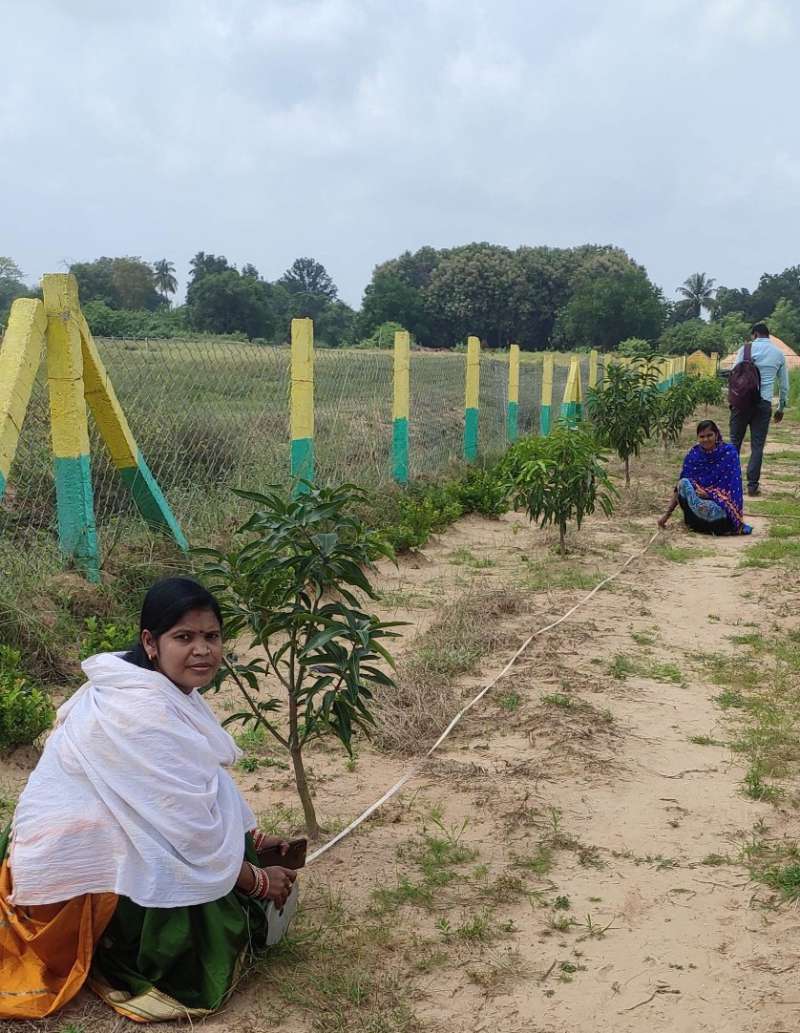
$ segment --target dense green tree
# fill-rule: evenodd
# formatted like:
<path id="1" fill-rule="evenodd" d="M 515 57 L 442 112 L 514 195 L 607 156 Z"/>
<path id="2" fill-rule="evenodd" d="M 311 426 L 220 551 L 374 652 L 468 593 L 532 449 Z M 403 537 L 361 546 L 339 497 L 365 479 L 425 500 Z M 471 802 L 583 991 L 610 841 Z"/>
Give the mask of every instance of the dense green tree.
<path id="1" fill-rule="evenodd" d="M 17 264 L 9 257 L 0 256 L 0 324 L 5 324 L 8 312 L 13 301 L 20 297 L 29 296 L 33 293 L 23 281 L 24 274 Z"/>
<path id="2" fill-rule="evenodd" d="M 187 328 L 185 307 L 169 308 L 163 306 L 156 311 L 112 309 L 102 301 L 90 301 L 82 304 L 82 310 L 93 335 L 97 337 L 128 338 L 132 339 L 151 338 L 170 338 L 186 333 Z"/>
<path id="3" fill-rule="evenodd" d="M 104 256 L 91 262 L 73 263 L 69 268 L 78 280 L 81 302 L 100 301 L 113 309 L 136 309 L 155 310 L 164 302 L 156 289 L 153 268 L 139 257 L 128 256 L 113 258 Z"/>
<path id="4" fill-rule="evenodd" d="M 711 312 L 715 309 L 714 292 L 715 279 L 707 277 L 703 272 L 691 274 L 677 290 L 684 300 L 684 304 L 678 303 L 682 311 L 686 313 L 686 318 L 700 318 L 703 310 Z"/>
<path id="5" fill-rule="evenodd" d="M 779 274 L 771 274 L 765 273 L 760 277 L 758 285 L 752 296 L 751 313 L 754 321 L 765 318 L 773 311 L 780 301 L 784 300 L 800 308 L 800 265 L 795 265 L 787 268 Z"/>
<path id="6" fill-rule="evenodd" d="M 211 253 L 207 254 L 202 251 L 198 251 L 190 261 L 190 272 L 189 277 L 190 285 L 196 283 L 205 276 L 224 272 L 231 268 L 225 256 L 217 256 Z"/>
<path id="7" fill-rule="evenodd" d="M 315 321 L 315 340 L 330 347 L 340 347 L 354 343 L 356 320 L 356 312 L 343 301 L 337 299 L 326 306 Z"/>
<path id="8" fill-rule="evenodd" d="M 633 337 L 654 341 L 660 336 L 665 316 L 665 306 L 660 290 L 651 283 L 644 269 L 628 260 L 624 263 L 617 256 L 605 255 L 591 261 L 577 278 L 577 285 L 569 301 L 560 313 L 555 330 L 560 345 L 565 348 L 596 348 L 602 351 L 612 351 L 621 340 Z"/>
<path id="9" fill-rule="evenodd" d="M 793 349 L 797 349 L 800 344 L 800 307 L 787 299 L 783 298 L 778 301 L 768 320 L 770 331 Z"/>
<path id="10" fill-rule="evenodd" d="M 406 327 L 421 344 L 434 347 L 442 345 L 441 335 L 444 329 L 430 312 L 425 291 L 437 266 L 447 253 L 427 246 L 414 253 L 406 251 L 398 257 L 376 266 L 370 283 L 365 290 L 357 327 L 358 337 L 367 338 L 374 329 L 386 322 L 396 322 Z"/>
<path id="11" fill-rule="evenodd" d="M 477 335 L 490 347 L 497 348 L 508 344 L 514 324 L 514 293 L 522 288 L 520 272 L 515 266 L 509 249 L 480 242 L 451 250 L 435 269 L 426 292 L 427 303 L 434 318 L 448 326 L 448 339 L 442 343 L 451 345 L 471 334 Z"/>
<path id="12" fill-rule="evenodd" d="M 175 268 L 174 263 L 166 259 L 161 259 L 153 262 L 154 280 L 154 284 L 156 288 L 161 295 L 165 303 L 169 304 L 170 295 L 176 294 L 178 284 L 175 275 Z"/>
<path id="13" fill-rule="evenodd" d="M 658 350 L 664 355 L 684 355 L 699 350 L 709 355 L 715 352 L 720 355 L 725 355 L 738 349 L 749 336 L 750 323 L 742 318 L 741 313 L 730 313 L 720 319 L 707 322 L 701 319 L 693 319 L 668 327 L 661 336 L 658 343 Z"/>
<path id="14" fill-rule="evenodd" d="M 338 291 L 335 284 L 323 265 L 312 258 L 297 258 L 292 265 L 276 283 L 282 287 L 291 295 L 292 316 L 317 319 L 326 308 L 336 299 Z"/>
<path id="15" fill-rule="evenodd" d="M 187 310 L 190 325 L 198 330 L 215 333 L 225 333 L 244 332 L 249 338 L 270 336 L 275 328 L 275 318 L 270 303 L 269 286 L 261 281 L 242 276 L 236 269 L 229 268 L 221 272 L 201 274 L 189 287 L 187 293 Z"/>

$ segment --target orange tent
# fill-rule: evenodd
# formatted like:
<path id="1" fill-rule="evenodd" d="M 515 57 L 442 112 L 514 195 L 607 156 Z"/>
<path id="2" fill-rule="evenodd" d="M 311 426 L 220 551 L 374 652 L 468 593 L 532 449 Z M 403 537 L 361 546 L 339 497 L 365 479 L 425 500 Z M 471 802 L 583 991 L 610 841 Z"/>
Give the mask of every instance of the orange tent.
<path id="1" fill-rule="evenodd" d="M 786 355 L 787 366 L 789 370 L 800 368 L 800 356 L 784 342 L 774 335 L 770 335 L 770 341 Z M 730 369 L 733 365 L 739 349 L 722 360 L 720 364 L 720 369 Z"/>

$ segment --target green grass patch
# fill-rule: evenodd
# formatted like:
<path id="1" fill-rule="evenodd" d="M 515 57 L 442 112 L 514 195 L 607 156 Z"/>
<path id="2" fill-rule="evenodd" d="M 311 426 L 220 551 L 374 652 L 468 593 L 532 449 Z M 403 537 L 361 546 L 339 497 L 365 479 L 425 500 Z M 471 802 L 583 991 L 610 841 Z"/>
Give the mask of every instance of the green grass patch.
<path id="1" fill-rule="evenodd" d="M 639 660 L 617 653 L 609 666 L 609 672 L 615 680 L 624 680 L 630 676 L 637 676 L 657 681 L 679 684 L 683 684 L 684 676 L 679 667 L 673 663 L 657 661 L 647 658 Z"/>
<path id="2" fill-rule="evenodd" d="M 595 587 L 602 578 L 600 574 L 587 571 L 574 562 L 562 558 L 538 561 L 526 559 L 520 581 L 521 586 L 532 591 L 541 591 L 565 589 L 589 590 Z"/>
<path id="3" fill-rule="evenodd" d="M 703 746 L 707 746 L 722 747 L 727 746 L 725 742 L 706 735 L 698 735 L 689 737 L 688 741 L 693 744 Z"/>
<path id="4" fill-rule="evenodd" d="M 768 532 L 770 538 L 779 539 L 783 539 L 795 537 L 800 537 L 800 520 L 779 524 L 771 523 Z"/>
<path id="5" fill-rule="evenodd" d="M 469 567 L 473 569 L 486 569 L 496 566 L 496 562 L 492 559 L 488 557 L 480 557 L 475 554 L 468 548 L 462 547 L 449 554 L 448 559 L 451 564 Z"/>
<path id="6" fill-rule="evenodd" d="M 755 515 L 776 518 L 786 518 L 800 520 L 800 499 L 795 495 L 785 494 L 765 499 L 748 500 L 747 511 Z"/>
<path id="7" fill-rule="evenodd" d="M 767 568 L 777 564 L 784 565 L 793 569 L 800 567 L 800 541 L 796 541 L 791 538 L 776 538 L 758 542 L 749 547 L 740 562 L 739 566 L 745 568 L 751 567 L 760 568 Z"/>
<path id="8" fill-rule="evenodd" d="M 654 547 L 651 551 L 654 555 L 674 563 L 685 563 L 692 559 L 708 556 L 713 554 L 709 549 L 697 548 L 680 547 L 667 544 L 662 544 Z"/>

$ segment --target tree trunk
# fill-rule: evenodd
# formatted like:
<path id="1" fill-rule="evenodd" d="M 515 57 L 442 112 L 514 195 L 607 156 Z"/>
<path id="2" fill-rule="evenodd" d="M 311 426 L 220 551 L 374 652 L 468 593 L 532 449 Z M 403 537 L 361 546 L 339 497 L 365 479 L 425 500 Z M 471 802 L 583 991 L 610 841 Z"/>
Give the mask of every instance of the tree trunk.
<path id="1" fill-rule="evenodd" d="M 566 524 L 563 523 L 559 524 L 560 544 L 559 551 L 562 556 L 566 554 L 565 535 L 566 537 Z"/>
<path id="2" fill-rule="evenodd" d="M 291 755 L 298 794 L 302 803 L 307 833 L 310 840 L 314 841 L 321 838 L 321 831 L 318 823 L 312 798 L 308 786 L 300 747 L 294 747 L 291 751 Z"/>
<path id="3" fill-rule="evenodd" d="M 626 487 L 629 488 L 630 486 L 630 458 L 626 456 L 624 462 L 625 467 L 625 471 Z"/>
<path id="4" fill-rule="evenodd" d="M 299 738 L 298 719 L 298 709 L 294 694 L 289 692 L 289 735 L 290 753 L 292 760 L 297 790 L 302 804 L 308 838 L 313 841 L 321 838 L 321 830 L 318 823 L 312 798 L 309 789 L 304 766 Z"/>

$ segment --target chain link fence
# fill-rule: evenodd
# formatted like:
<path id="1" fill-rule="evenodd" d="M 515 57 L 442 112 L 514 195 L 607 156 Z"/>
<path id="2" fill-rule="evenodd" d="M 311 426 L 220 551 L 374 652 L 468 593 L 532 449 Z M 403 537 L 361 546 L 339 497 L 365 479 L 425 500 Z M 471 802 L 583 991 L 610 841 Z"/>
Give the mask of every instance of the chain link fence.
<path id="1" fill-rule="evenodd" d="M 186 533 L 239 515 L 230 488 L 288 484 L 290 464 L 289 402 L 291 378 L 289 349 L 222 340 L 150 341 L 97 339 L 98 350 L 142 453 Z M 391 484 L 393 357 L 392 351 L 318 350 L 315 356 L 315 450 L 319 482 L 332 483 L 350 480 L 375 488 Z M 412 478 L 439 475 L 461 459 L 463 450 L 465 354 L 412 350 L 410 372 L 410 466 Z M 0 535 L 6 543 L 57 530 L 45 361 L 43 355 L 0 513 Z M 481 455 L 498 455 L 506 448 L 508 356 L 485 354 L 481 358 L 479 440 Z M 131 497 L 109 460 L 90 413 L 91 463 L 97 522 L 102 527 L 124 520 L 134 513 Z M 542 358 L 523 354 L 520 365 L 519 434 L 538 433 Z M 568 373 L 568 356 L 558 356 L 554 369 L 553 408 L 560 406 Z M 588 384 L 588 356 L 581 359 L 583 385 Z"/>

